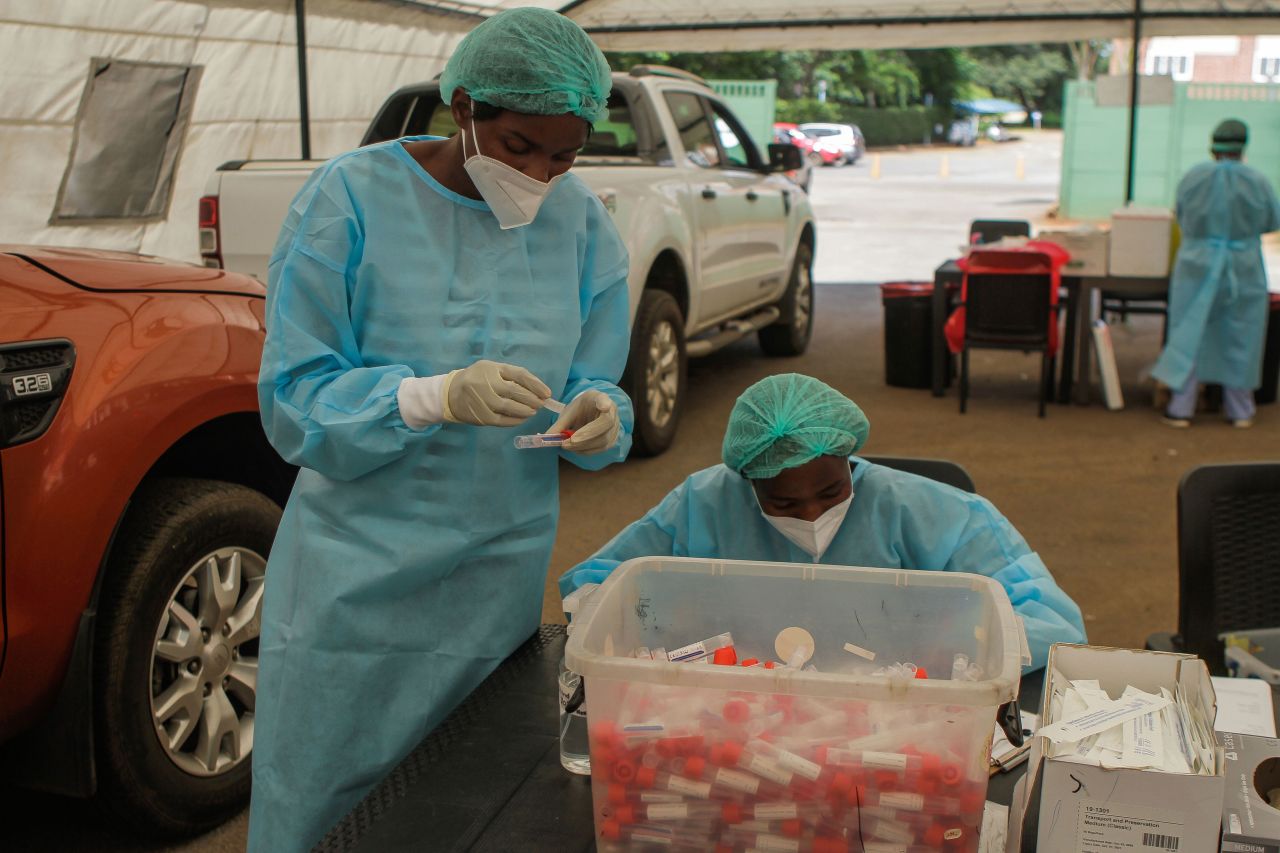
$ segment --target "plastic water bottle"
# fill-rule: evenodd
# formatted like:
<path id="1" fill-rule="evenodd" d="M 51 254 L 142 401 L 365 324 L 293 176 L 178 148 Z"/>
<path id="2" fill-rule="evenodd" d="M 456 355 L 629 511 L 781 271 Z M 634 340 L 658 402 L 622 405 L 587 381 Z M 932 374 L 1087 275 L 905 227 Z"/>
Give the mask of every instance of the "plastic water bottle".
<path id="1" fill-rule="evenodd" d="M 565 769 L 575 774 L 590 775 L 591 771 L 590 763 L 587 718 L 584 697 L 584 686 L 580 675 L 567 668 L 563 655 L 559 663 L 559 705 L 560 761 Z M 577 706 L 573 711 L 567 709 L 572 705 Z"/>
<path id="2" fill-rule="evenodd" d="M 574 774 L 591 775 L 590 763 L 587 717 L 585 701 L 585 686 L 581 675 L 569 669 L 563 654 L 559 662 L 558 688 L 559 692 L 559 732 L 561 765 Z M 570 621 L 581 605 L 599 585 L 588 582 L 563 599 L 563 608 Z M 566 634 L 571 634 L 574 626 L 570 623 L 566 629 Z"/>

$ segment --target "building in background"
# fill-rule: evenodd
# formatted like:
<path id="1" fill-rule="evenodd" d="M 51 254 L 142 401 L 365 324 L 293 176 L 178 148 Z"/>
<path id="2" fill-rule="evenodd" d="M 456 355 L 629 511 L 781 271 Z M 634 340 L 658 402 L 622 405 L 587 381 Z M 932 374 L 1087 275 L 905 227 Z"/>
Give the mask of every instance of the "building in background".
<path id="1" fill-rule="evenodd" d="M 1280 35 L 1247 36 L 1157 37 L 1142 41 L 1140 53 L 1140 69 L 1144 75 L 1170 76 L 1177 82 L 1214 83 L 1280 83 Z M 1112 51 L 1111 74 L 1128 73 L 1129 40 L 1117 40 Z"/>

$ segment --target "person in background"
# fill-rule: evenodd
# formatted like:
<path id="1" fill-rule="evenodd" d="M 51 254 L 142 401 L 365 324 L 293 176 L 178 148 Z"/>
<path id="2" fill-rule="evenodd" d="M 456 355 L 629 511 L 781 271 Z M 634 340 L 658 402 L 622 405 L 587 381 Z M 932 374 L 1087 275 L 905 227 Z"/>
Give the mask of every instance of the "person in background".
<path id="1" fill-rule="evenodd" d="M 1280 201 L 1266 176 L 1241 162 L 1249 131 L 1243 122 L 1227 119 L 1213 131 L 1211 151 L 1215 160 L 1192 167 L 1177 188 L 1176 213 L 1182 236 L 1170 285 L 1167 343 L 1152 373 L 1173 392 L 1162 422 L 1177 429 L 1189 427 L 1196 408 L 1199 382 L 1217 383 L 1223 386 L 1224 413 L 1229 423 L 1238 428 L 1252 427 L 1255 411 L 1253 391 L 1261 385 L 1262 351 L 1268 315 L 1268 292 L 1260 235 L 1280 229 Z"/>
<path id="2" fill-rule="evenodd" d="M 309 849 L 506 657 L 538 628 L 546 573 L 558 519 L 559 458 L 592 470 L 624 458 L 630 445 L 631 406 L 615 383 L 625 364 L 629 339 L 628 256 L 609 214 L 589 187 L 568 172 L 593 123 L 605 117 L 612 76 L 602 53 L 575 23 L 548 10 L 521 7 L 486 19 L 462 40 L 440 79 L 441 97 L 461 132 L 451 139 L 414 137 L 361 148 L 321 165 L 294 200 L 271 258 L 259 395 L 265 433 L 283 457 L 301 468 L 270 556 L 266 577 L 254 740 L 249 850 L 275 853 Z M 515 435 L 575 429 L 561 451 L 515 449 Z M 558 419 L 542 408 L 553 396 L 568 403 Z"/>
<path id="3" fill-rule="evenodd" d="M 738 399 L 730 415 L 722 449 L 723 464 L 694 473 L 638 521 L 632 523 L 594 555 L 562 576 L 558 583 L 563 596 L 587 582 L 603 582 L 622 561 L 645 556 L 670 556 L 971 572 L 1000 581 L 1025 625 L 1035 669 L 1045 665 L 1050 644 L 1086 640 L 1080 609 L 1057 585 L 1039 557 L 988 500 L 929 479 L 877 465 L 853 456 L 867 438 L 870 423 L 855 403 L 818 379 L 798 374 L 772 376 L 751 386 Z"/>

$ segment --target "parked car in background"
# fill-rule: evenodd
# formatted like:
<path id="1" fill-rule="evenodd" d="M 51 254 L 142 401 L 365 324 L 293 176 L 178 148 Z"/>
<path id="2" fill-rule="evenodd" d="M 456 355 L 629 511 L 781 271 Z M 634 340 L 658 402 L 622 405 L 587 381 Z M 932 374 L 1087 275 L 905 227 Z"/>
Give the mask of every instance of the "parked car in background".
<path id="1" fill-rule="evenodd" d="M 268 552 L 296 472 L 268 444 L 259 419 L 256 389 L 264 332 L 264 286 L 248 276 L 134 254 L 7 245 L 0 248 L 0 517 L 4 534 L 0 562 L 0 779 L 67 795 L 98 796 L 108 812 L 153 835 L 184 836 L 213 827 L 243 808 L 249 794 L 261 600 Z"/>
<path id="2" fill-rule="evenodd" d="M 866 144 L 861 130 L 855 125 L 823 123 L 807 123 L 799 125 L 799 130 L 814 141 L 814 150 L 820 154 L 828 165 L 853 165 L 865 154 Z"/>
<path id="3" fill-rule="evenodd" d="M 813 316 L 812 268 L 816 235 L 809 197 L 784 175 L 800 168 L 804 159 L 794 147 L 770 144 L 765 158 L 737 118 L 700 77 L 674 69 L 640 65 L 628 74 L 614 74 L 608 116 L 597 122 L 572 171 L 592 189 L 610 212 L 630 254 L 631 346 L 621 384 L 636 406 L 633 455 L 657 455 L 673 442 L 685 398 L 687 358 L 706 355 L 754 333 L 767 356 L 795 356 L 809 345 Z M 206 263 L 266 278 L 268 259 L 291 200 L 320 162 L 247 161 L 224 164 L 211 178 L 201 203 L 200 240 Z M 426 82 L 392 92 L 367 130 L 362 144 L 374 144 L 414 135 L 449 136 L 457 132 L 449 107 L 441 102 L 438 83 Z"/>
<path id="4" fill-rule="evenodd" d="M 773 130 L 773 143 L 781 145 L 791 145 L 799 149 L 804 155 L 803 163 L 800 168 L 786 173 L 793 181 L 807 192 L 811 189 L 813 171 L 815 167 L 823 165 L 821 156 L 813 152 L 813 141 L 798 130 L 797 126 L 783 123 L 775 123 Z"/>

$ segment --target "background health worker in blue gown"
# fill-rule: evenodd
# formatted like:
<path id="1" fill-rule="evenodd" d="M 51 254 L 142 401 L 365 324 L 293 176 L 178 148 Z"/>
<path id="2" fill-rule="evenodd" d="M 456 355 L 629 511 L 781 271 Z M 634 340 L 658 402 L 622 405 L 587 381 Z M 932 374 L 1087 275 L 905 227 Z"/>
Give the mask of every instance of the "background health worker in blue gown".
<path id="1" fill-rule="evenodd" d="M 301 469 L 269 559 L 263 612 L 249 850 L 275 852 L 308 849 L 539 625 L 545 576 L 558 520 L 558 458 L 592 470 L 624 458 L 630 446 L 631 406 L 615 383 L 624 368 L 629 338 L 628 260 L 622 241 L 596 195 L 568 171 L 594 123 L 605 116 L 612 78 L 604 58 L 583 31 L 565 17 L 540 9 L 516 9 L 485 20 L 462 41 L 441 78 L 441 94 L 461 132 L 450 139 L 415 137 L 374 145 L 338 157 L 319 168 L 293 202 L 270 263 L 266 340 L 259 386 L 262 420 L 275 449 Z M 516 450 L 516 434 L 576 429 L 563 450 Z M 540 407 L 552 397 L 569 403 L 559 419 Z"/>
<path id="2" fill-rule="evenodd" d="M 1177 216 L 1182 238 L 1170 284 L 1168 340 L 1152 374 L 1175 392 L 1166 410 L 1165 423 L 1175 427 L 1189 427 L 1196 408 L 1199 382 L 1221 384 L 1225 418 L 1236 427 L 1251 427 L 1256 410 L 1252 391 L 1261 385 L 1262 355 L 1268 317 L 1268 288 L 1260 235 L 1280 229 L 1280 201 L 1266 176 L 1241 162 L 1248 138 L 1248 126 L 1236 119 L 1221 122 L 1212 135 L 1213 161 L 1194 166 L 1183 178 L 1177 190 Z"/>

